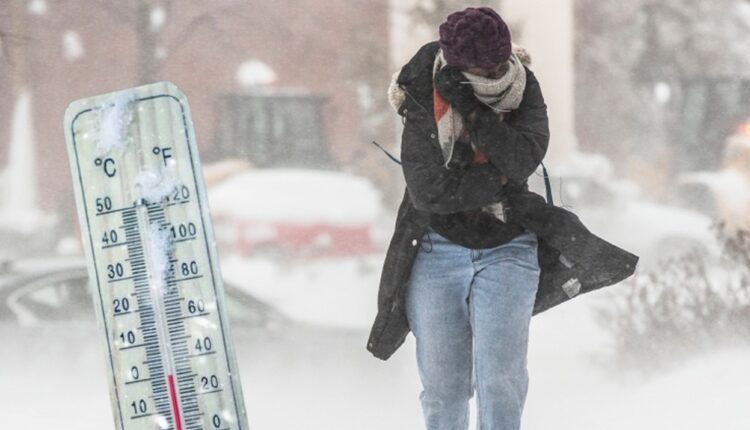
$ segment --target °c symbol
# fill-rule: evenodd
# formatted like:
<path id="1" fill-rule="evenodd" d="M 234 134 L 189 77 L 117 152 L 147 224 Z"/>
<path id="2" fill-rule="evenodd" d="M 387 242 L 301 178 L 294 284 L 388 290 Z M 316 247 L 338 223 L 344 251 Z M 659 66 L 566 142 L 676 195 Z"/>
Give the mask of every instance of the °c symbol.
<path id="1" fill-rule="evenodd" d="M 111 158 L 107 158 L 103 160 L 100 158 L 95 158 L 94 162 L 96 166 L 103 166 L 104 173 L 110 178 L 115 176 L 117 171 L 115 165 L 115 161 Z"/>

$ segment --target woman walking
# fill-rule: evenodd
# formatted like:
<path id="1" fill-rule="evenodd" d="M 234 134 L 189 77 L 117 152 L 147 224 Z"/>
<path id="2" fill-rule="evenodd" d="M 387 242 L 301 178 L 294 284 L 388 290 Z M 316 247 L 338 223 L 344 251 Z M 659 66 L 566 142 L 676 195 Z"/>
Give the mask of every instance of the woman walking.
<path id="1" fill-rule="evenodd" d="M 378 312 L 367 347 L 379 358 L 386 359 L 401 345 L 410 329 L 416 338 L 418 368 L 423 387 L 420 397 L 427 430 L 464 430 L 468 428 L 468 401 L 476 393 L 479 430 L 519 430 L 528 387 L 527 352 L 530 317 L 535 314 L 581 293 L 620 281 L 632 273 L 638 258 L 594 236 L 571 213 L 547 204 L 541 197 L 528 191 L 527 181 L 543 160 L 549 141 L 547 110 L 538 81 L 528 67 L 529 56 L 512 45 L 510 31 L 501 17 L 491 8 L 468 8 L 450 15 L 440 27 L 440 40 L 424 45 L 395 77 L 388 94 L 393 105 L 404 118 L 401 159 L 407 186 L 381 276 Z"/>
<path id="2" fill-rule="evenodd" d="M 441 25 L 439 47 L 432 65 L 434 87 L 432 104 L 438 130 L 437 139 L 450 167 L 461 169 L 470 164 L 485 164 L 485 183 L 475 183 L 476 190 L 466 190 L 466 194 L 479 192 L 479 187 L 495 192 L 480 201 L 457 193 L 455 205 L 445 210 L 438 205 L 432 209 L 425 245 L 418 250 L 405 302 L 408 321 L 417 341 L 417 361 L 423 388 L 420 398 L 427 428 L 431 430 L 454 430 L 468 428 L 468 403 L 475 389 L 477 397 L 478 425 L 480 429 L 518 429 L 527 389 L 526 355 L 529 325 L 539 281 L 536 234 L 518 225 L 504 223 L 502 201 L 490 196 L 500 196 L 512 176 L 514 182 L 522 181 L 537 168 L 545 153 L 549 139 L 545 105 L 536 79 L 513 52 L 509 29 L 498 14 L 488 8 L 471 8 L 453 14 Z M 509 136 L 478 136 L 482 122 L 500 122 L 503 115 L 519 109 L 527 116 L 521 124 L 526 130 L 526 144 L 536 146 L 535 157 L 516 161 L 509 157 L 500 167 L 487 162 L 482 152 L 470 145 L 491 145 Z M 408 176 L 419 174 L 419 170 L 411 170 L 407 153 L 402 158 Z M 429 199 L 416 187 L 413 191 L 416 201 Z M 413 156 L 423 158 L 427 154 L 420 153 Z M 510 128 L 506 132 L 519 133 Z"/>

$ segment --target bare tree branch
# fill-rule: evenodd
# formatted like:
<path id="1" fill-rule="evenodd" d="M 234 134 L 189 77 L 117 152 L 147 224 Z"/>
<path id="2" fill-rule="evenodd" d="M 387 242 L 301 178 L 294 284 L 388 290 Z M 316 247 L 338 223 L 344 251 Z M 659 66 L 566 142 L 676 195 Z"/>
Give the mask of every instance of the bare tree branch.
<path id="1" fill-rule="evenodd" d="M 182 30 L 178 37 L 175 37 L 172 43 L 168 47 L 168 53 L 176 52 L 190 40 L 198 33 L 203 26 L 207 26 L 217 32 L 220 30 L 216 18 L 211 13 L 203 13 L 190 21 Z"/>
<path id="2" fill-rule="evenodd" d="M 178 52 L 182 46 L 186 45 L 186 42 L 196 36 L 201 26 L 207 26 L 219 35 L 222 32 L 217 17 L 222 17 L 233 14 L 239 7 L 247 6 L 243 1 L 234 1 L 222 7 L 213 9 L 209 12 L 205 12 L 192 19 L 188 24 L 184 26 L 182 32 L 167 47 L 169 53 Z M 167 0 L 167 7 L 172 8 L 172 0 Z M 225 41 L 220 41 L 226 46 L 235 46 Z"/>

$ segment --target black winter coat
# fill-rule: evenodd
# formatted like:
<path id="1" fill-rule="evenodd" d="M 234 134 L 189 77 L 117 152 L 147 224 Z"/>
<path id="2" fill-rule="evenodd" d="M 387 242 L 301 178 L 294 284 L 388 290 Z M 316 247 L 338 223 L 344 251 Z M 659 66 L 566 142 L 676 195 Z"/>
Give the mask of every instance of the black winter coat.
<path id="1" fill-rule="evenodd" d="M 638 257 L 596 236 L 584 226 L 576 215 L 562 208 L 547 204 L 544 198 L 528 190 L 527 178 L 537 169 L 547 150 L 549 134 L 546 106 L 537 80 L 532 72 L 527 68 L 527 85 L 521 105 L 503 121 L 492 115 L 479 116 L 473 142 L 491 162 L 456 168 L 454 163 L 444 166 L 444 157 L 437 138 L 437 127 L 434 119 L 432 66 L 439 47 L 437 42 L 431 42 L 421 48 L 399 74 L 397 82 L 406 93 L 406 99 L 398 111 L 406 119 L 402 137 L 401 160 L 407 186 L 397 214 L 394 232 L 386 254 L 379 285 L 378 312 L 370 333 L 367 348 L 374 356 L 386 360 L 401 346 L 410 330 L 405 312 L 404 299 L 415 257 L 429 223 L 430 213 L 451 213 L 475 209 L 501 201 L 506 209 L 506 223 L 516 223 L 537 234 L 540 281 L 534 309 L 536 314 L 564 302 L 577 295 L 619 282 L 633 274 Z M 500 178 L 503 174 L 511 181 L 503 187 Z"/>

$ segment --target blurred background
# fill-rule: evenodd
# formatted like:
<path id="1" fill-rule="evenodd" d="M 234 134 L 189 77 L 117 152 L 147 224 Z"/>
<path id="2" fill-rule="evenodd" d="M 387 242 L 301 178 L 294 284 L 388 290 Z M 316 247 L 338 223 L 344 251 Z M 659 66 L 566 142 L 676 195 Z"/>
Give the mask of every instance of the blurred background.
<path id="1" fill-rule="evenodd" d="M 539 315 L 533 319 L 529 360 L 531 379 L 524 429 L 748 429 L 750 417 L 744 401 L 750 396 L 750 232 L 750 0 L 563 0 L 549 1 L 363 0 L 187 1 L 159 0 L 0 0 L 0 385 L 0 427 L 23 429 L 104 429 L 113 425 L 102 345 L 88 287 L 62 124 L 64 109 L 73 100 L 161 80 L 173 81 L 189 96 L 216 231 L 250 424 L 255 429 L 422 429 L 413 338 L 387 363 L 372 358 L 364 347 L 375 312 L 378 281 L 404 187 L 402 169 L 371 144 L 375 141 L 399 157 L 400 120 L 387 103 L 386 90 L 391 78 L 422 44 L 437 38 L 437 28 L 449 13 L 471 5 L 496 7 L 512 26 L 515 41 L 529 51 L 549 108 L 552 138 L 545 163 L 551 173 L 556 203 L 576 213 L 595 234 L 642 257 L 634 277 Z M 530 181 L 534 190 L 543 191 L 539 171 Z"/>

